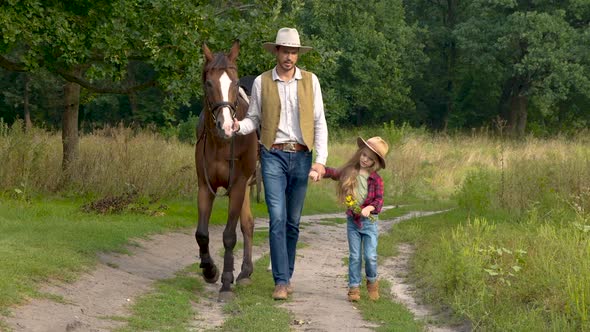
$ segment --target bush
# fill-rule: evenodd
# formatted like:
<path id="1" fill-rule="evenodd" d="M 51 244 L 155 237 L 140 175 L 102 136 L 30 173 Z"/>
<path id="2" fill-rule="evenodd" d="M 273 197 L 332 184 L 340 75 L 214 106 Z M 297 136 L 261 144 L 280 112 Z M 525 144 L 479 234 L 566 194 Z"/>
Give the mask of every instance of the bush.
<path id="1" fill-rule="evenodd" d="M 482 168 L 472 171 L 468 173 L 460 188 L 456 194 L 456 198 L 459 206 L 470 212 L 480 215 L 487 211 L 492 204 L 492 200 L 495 195 L 497 185 L 496 184 L 492 172 Z"/>
<path id="2" fill-rule="evenodd" d="M 186 121 L 182 121 L 177 125 L 178 133 L 178 140 L 182 142 L 191 144 L 192 145 L 196 144 L 196 129 L 199 122 L 199 116 L 195 115 L 191 113 Z"/>

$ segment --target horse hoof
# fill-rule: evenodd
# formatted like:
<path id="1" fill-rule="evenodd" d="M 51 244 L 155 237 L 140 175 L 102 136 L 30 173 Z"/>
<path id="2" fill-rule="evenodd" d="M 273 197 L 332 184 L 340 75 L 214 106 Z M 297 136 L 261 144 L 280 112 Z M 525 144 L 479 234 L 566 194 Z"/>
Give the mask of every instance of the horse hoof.
<path id="1" fill-rule="evenodd" d="M 213 266 L 213 268 L 210 273 L 206 273 L 204 269 L 203 272 L 203 276 L 204 280 L 208 283 L 216 283 L 219 278 L 219 271 L 216 266 Z"/>
<path id="2" fill-rule="evenodd" d="M 250 278 L 246 277 L 244 278 L 238 279 L 237 282 L 238 285 L 248 286 L 252 284 L 252 280 Z"/>
<path id="3" fill-rule="evenodd" d="M 221 302 L 228 302 L 233 300 L 234 298 L 235 300 L 235 294 L 231 291 L 221 291 L 219 294 L 218 301 Z"/>

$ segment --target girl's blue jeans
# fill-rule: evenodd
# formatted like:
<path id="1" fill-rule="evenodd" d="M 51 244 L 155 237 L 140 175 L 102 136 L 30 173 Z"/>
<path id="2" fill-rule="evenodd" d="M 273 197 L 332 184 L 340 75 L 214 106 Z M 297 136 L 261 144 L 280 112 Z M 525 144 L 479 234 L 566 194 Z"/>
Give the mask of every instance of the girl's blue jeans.
<path id="1" fill-rule="evenodd" d="M 308 175 L 311 167 L 312 155 L 311 151 L 289 152 L 261 147 L 260 156 L 262 175 L 266 202 L 270 220 L 269 227 L 269 240 L 272 270 L 275 285 L 283 285 L 288 284 L 293 274 L 296 254 L 296 247 L 299 235 L 299 225 L 308 183 Z"/>
<path id="2" fill-rule="evenodd" d="M 348 215 L 347 220 L 347 232 L 349 248 L 349 287 L 359 287 L 362 280 L 361 272 L 362 266 L 362 256 L 364 256 L 365 264 L 365 270 L 366 278 L 369 282 L 373 282 L 377 280 L 377 256 L 378 234 L 378 229 L 377 220 L 372 221 L 368 218 L 362 218 L 362 227 L 360 228 L 355 224 L 352 217 Z"/>

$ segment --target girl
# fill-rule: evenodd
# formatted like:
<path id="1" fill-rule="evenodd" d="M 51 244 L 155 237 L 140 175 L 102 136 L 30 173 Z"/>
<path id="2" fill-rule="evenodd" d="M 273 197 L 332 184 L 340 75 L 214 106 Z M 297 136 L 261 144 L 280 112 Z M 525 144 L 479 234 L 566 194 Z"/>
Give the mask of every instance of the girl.
<path id="1" fill-rule="evenodd" d="M 379 300 L 379 294 L 377 274 L 377 257 L 378 229 L 376 221 L 383 205 L 383 193 L 384 189 L 383 180 L 377 172 L 385 166 L 385 157 L 388 151 L 388 144 L 380 137 L 375 137 L 365 140 L 358 136 L 357 140 L 358 150 L 345 165 L 338 169 L 327 167 L 324 177 L 339 181 L 337 191 L 339 200 L 346 204 L 348 208 L 346 212 L 347 218 L 347 232 L 349 247 L 349 278 L 348 301 L 360 301 L 361 267 L 361 244 L 364 255 L 368 295 L 371 300 Z M 319 173 L 312 169 L 308 175 L 315 181 L 319 181 Z"/>

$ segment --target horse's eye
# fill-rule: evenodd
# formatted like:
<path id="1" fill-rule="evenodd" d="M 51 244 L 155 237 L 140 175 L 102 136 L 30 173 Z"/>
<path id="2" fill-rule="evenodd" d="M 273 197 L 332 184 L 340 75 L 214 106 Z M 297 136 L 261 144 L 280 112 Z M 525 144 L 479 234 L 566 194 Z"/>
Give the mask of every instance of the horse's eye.
<path id="1" fill-rule="evenodd" d="M 206 81 L 206 85 L 209 89 L 210 88 L 213 86 L 213 83 L 209 80 Z"/>

